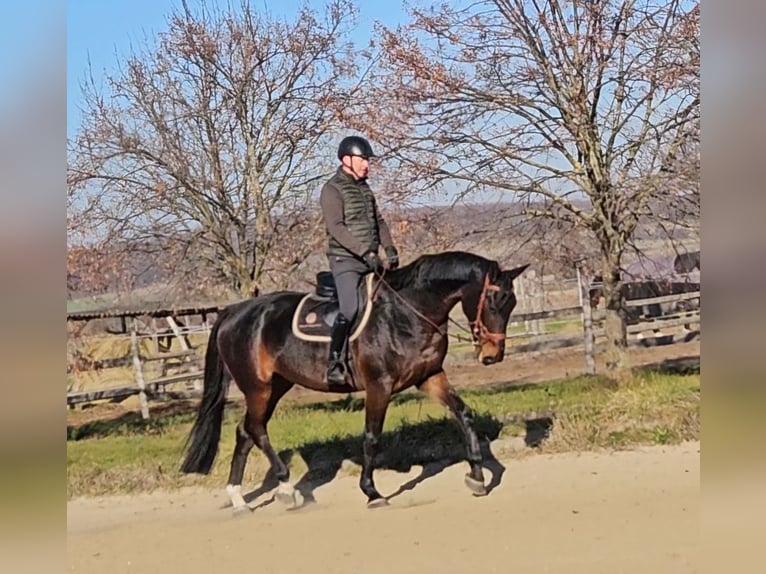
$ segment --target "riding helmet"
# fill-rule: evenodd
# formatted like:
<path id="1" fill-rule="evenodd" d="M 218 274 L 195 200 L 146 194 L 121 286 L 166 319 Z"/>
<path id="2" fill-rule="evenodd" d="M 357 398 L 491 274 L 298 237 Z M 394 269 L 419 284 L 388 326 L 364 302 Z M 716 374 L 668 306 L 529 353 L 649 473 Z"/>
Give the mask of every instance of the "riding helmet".
<path id="1" fill-rule="evenodd" d="M 347 136 L 340 142 L 338 150 L 338 159 L 342 159 L 345 155 L 356 156 L 366 158 L 375 157 L 370 143 L 365 138 L 358 136 Z"/>

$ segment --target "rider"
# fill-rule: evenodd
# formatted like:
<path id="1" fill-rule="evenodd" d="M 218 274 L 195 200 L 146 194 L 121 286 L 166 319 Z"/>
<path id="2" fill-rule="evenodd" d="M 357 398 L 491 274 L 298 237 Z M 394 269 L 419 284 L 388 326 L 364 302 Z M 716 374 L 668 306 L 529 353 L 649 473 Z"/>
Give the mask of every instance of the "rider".
<path id="1" fill-rule="evenodd" d="M 373 193 L 367 182 L 369 159 L 374 156 L 370 143 L 364 138 L 357 136 L 347 136 L 340 142 L 337 155 L 341 163 L 336 172 L 321 190 L 320 203 L 329 243 L 327 252 L 330 268 L 336 284 L 339 303 L 339 312 L 332 327 L 327 374 L 327 383 L 344 384 L 345 364 L 342 353 L 358 310 L 357 289 L 362 276 L 371 271 L 379 273 L 385 268 L 378 254 L 379 246 L 383 246 L 386 256 L 388 269 L 395 269 L 399 262 L 397 250 L 394 246 L 388 226 L 378 210 Z"/>

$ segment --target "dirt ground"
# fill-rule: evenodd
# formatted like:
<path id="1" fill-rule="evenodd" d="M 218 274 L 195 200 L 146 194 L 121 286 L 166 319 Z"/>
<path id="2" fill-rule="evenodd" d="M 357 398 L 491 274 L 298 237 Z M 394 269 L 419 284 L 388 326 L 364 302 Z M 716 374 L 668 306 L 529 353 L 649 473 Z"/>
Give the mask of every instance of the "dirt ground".
<path id="1" fill-rule="evenodd" d="M 519 355 L 510 354 L 500 363 L 488 367 L 466 362 L 452 364 L 445 360 L 445 369 L 453 385 L 457 387 L 467 387 L 507 383 L 522 384 L 540 382 L 580 375 L 585 373 L 585 358 L 582 348 L 567 348 L 539 353 L 527 353 Z M 634 367 L 650 366 L 660 366 L 665 362 L 672 362 L 680 359 L 700 356 L 700 340 L 696 339 L 689 342 L 669 345 L 642 347 L 637 345 L 629 349 L 629 364 Z M 602 360 L 596 359 L 596 372 L 607 372 Z"/>
<path id="2" fill-rule="evenodd" d="M 689 573 L 698 571 L 699 540 L 699 442 L 677 446 L 644 448 L 633 451 L 529 456 L 511 461 L 499 456 L 494 470 L 500 483 L 484 498 L 474 498 L 462 483 L 466 464 L 455 464 L 418 481 L 422 469 L 416 466 L 408 473 L 376 472 L 377 485 L 386 496 L 401 490 L 386 509 L 367 510 L 355 476 L 340 476 L 314 490 L 316 502 L 296 511 L 287 511 L 267 493 L 249 503 L 256 510 L 243 517 L 233 518 L 224 492 L 198 490 L 96 499 L 78 499 L 68 502 L 68 572 L 103 574 L 181 572 L 187 574 L 219 572 L 374 574 L 497 572 L 593 574 L 602 573 Z"/>
<path id="3" fill-rule="evenodd" d="M 405 573 L 523 572 L 547 573 L 697 573 L 699 518 L 699 443 L 616 452 L 546 455 L 532 454 L 522 459 L 502 457 L 502 446 L 492 444 L 500 465 L 492 468 L 497 485 L 486 498 L 474 498 L 463 484 L 465 462 L 433 471 L 416 467 L 406 474 L 388 470 L 376 472 L 376 482 L 383 495 L 395 494 L 388 509 L 367 510 L 356 476 L 341 475 L 314 490 L 316 502 L 296 511 L 286 511 L 269 492 L 250 502 L 254 513 L 234 519 L 223 487 L 216 491 L 193 489 L 179 492 L 71 500 L 67 506 L 68 571 L 101 574 L 172 572 L 197 573 L 250 571 L 285 574 Z M 581 351 L 564 349 L 539 356 L 509 356 L 503 363 L 489 367 L 459 364 L 445 365 L 453 385 L 461 388 L 507 383 L 523 384 L 579 374 L 585 370 Z M 699 341 L 666 347 L 634 348 L 631 352 L 632 365 L 658 365 L 700 355 Z M 69 425 L 118 415 L 134 407 L 129 403 L 69 412 Z M 285 400 L 299 401 L 327 400 L 330 396 L 296 389 Z"/>

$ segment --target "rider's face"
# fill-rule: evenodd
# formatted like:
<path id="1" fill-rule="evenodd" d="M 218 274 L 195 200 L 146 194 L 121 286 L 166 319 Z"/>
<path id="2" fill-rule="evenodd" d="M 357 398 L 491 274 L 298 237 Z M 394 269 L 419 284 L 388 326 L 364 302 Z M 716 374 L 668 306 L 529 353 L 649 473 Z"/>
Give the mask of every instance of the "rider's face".
<path id="1" fill-rule="evenodd" d="M 358 156 L 345 156 L 343 159 L 343 165 L 349 173 L 350 173 L 357 179 L 362 179 L 368 176 L 369 164 L 369 160 L 370 159 Z"/>

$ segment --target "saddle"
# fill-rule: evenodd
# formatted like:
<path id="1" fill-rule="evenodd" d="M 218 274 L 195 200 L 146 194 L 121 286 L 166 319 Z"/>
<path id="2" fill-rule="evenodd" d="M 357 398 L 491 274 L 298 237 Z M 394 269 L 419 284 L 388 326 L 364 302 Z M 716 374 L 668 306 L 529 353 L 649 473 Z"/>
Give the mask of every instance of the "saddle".
<path id="1" fill-rule="evenodd" d="M 339 311 L 339 306 L 334 279 L 331 272 L 323 271 L 316 274 L 316 287 L 315 292 L 309 293 L 301 299 L 294 313 L 292 323 L 292 330 L 294 335 L 303 340 L 315 342 L 329 342 L 332 326 Z M 374 273 L 368 273 L 364 278 L 357 291 L 358 303 L 358 312 L 349 336 L 349 341 L 353 341 L 360 335 L 367 323 L 372 309 L 371 297 L 374 289 L 373 285 Z"/>

